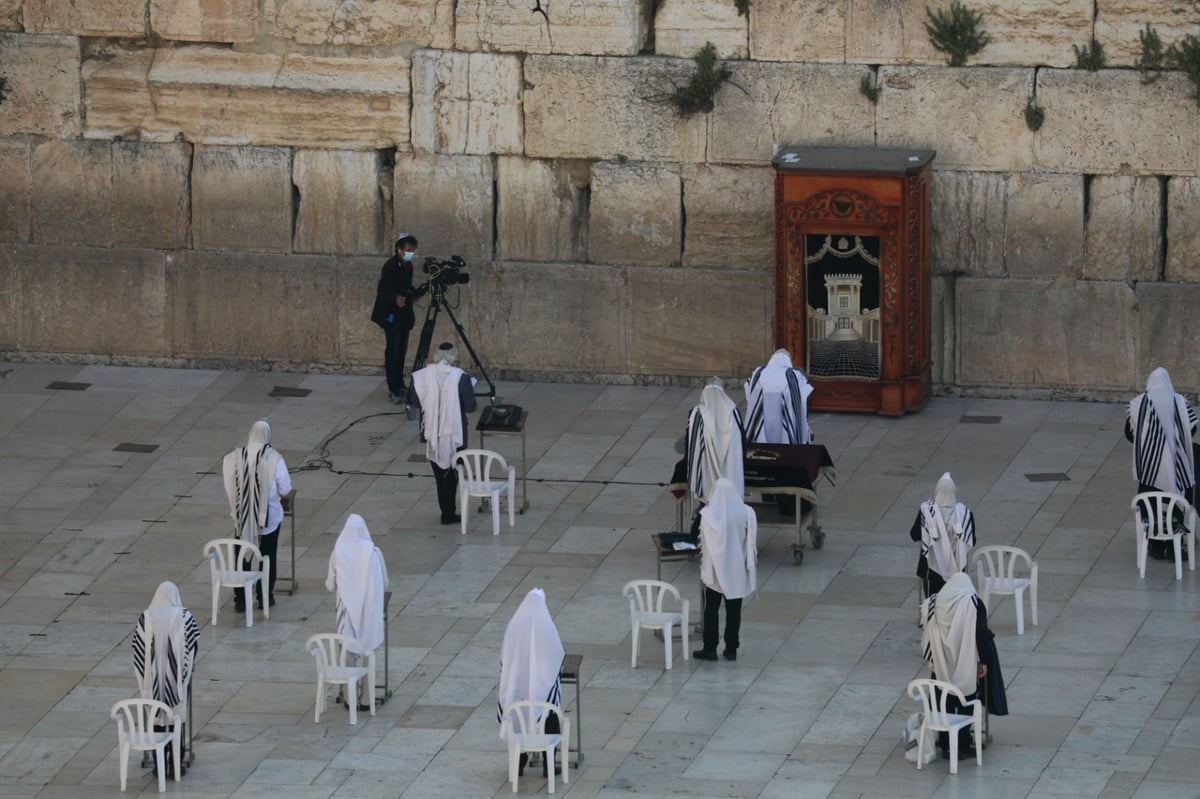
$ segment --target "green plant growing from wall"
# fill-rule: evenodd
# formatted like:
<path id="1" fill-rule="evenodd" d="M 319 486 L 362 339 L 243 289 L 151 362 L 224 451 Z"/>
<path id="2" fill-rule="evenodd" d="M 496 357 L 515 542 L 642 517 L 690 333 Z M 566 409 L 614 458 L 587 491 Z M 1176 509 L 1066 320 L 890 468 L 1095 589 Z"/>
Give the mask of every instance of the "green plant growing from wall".
<path id="1" fill-rule="evenodd" d="M 1045 119 L 1045 110 L 1038 107 L 1035 99 L 1031 97 L 1028 101 L 1023 113 L 1026 124 L 1029 130 L 1036 132 L 1042 127 Z"/>
<path id="2" fill-rule="evenodd" d="M 751 0 L 734 0 L 734 4 L 737 9 L 739 16 L 744 16 L 748 18 L 750 13 Z"/>
<path id="3" fill-rule="evenodd" d="M 873 82 L 870 74 L 862 76 L 859 87 L 860 93 L 868 99 L 872 104 L 877 104 L 881 93 L 880 88 Z"/>
<path id="4" fill-rule="evenodd" d="M 9 84 L 6 76 L 0 74 L 0 104 L 2 104 L 7 98 L 10 92 L 10 84 Z"/>
<path id="5" fill-rule="evenodd" d="M 990 37 L 982 28 L 982 13 L 968 8 L 958 1 L 954 0 L 948 12 L 944 11 L 933 12 L 927 5 L 925 28 L 934 49 L 948 56 L 947 65 L 952 66 L 964 66 L 969 57 L 982 51 L 990 41 Z"/>
<path id="6" fill-rule="evenodd" d="M 1185 73 L 1193 85 L 1193 97 L 1200 108 L 1200 39 L 1194 35 L 1188 34 L 1176 44 L 1171 45 L 1168 51 L 1168 60 L 1171 65 L 1177 67 Z"/>
<path id="7" fill-rule="evenodd" d="M 724 83 L 731 83 L 732 69 L 718 61 L 715 47 L 712 42 L 707 42 L 694 57 L 695 71 L 688 82 L 682 85 L 674 85 L 670 91 L 649 96 L 645 99 L 652 101 L 673 104 L 682 116 L 687 117 L 697 113 L 707 113 L 713 111 L 715 95 Z"/>
<path id="8" fill-rule="evenodd" d="M 1093 38 L 1090 44 L 1081 46 L 1073 45 L 1076 58 L 1075 68 L 1094 72 L 1104 68 L 1106 64 L 1106 59 L 1102 45 Z"/>
<path id="9" fill-rule="evenodd" d="M 1167 67 L 1167 54 L 1164 49 L 1162 41 L 1157 32 L 1147 23 L 1144 30 L 1139 32 L 1139 40 L 1141 47 L 1141 57 L 1135 61 L 1135 66 L 1142 75 L 1142 82 L 1147 84 L 1156 80 Z"/>

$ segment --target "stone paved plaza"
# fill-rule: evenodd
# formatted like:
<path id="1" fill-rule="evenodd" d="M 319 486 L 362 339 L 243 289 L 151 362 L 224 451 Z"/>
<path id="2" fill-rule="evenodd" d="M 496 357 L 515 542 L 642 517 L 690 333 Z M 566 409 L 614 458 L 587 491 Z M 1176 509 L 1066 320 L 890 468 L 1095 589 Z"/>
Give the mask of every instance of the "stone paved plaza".
<path id="1" fill-rule="evenodd" d="M 619 591 L 626 581 L 656 574 L 649 535 L 674 526 L 676 502 L 665 487 L 695 389 L 504 382 L 501 398 L 526 407 L 530 510 L 493 538 L 488 515 L 472 514 L 468 535 L 439 524 L 433 483 L 414 424 L 388 402 L 381 378 L 0 363 L 0 797 L 118 797 L 117 735 L 108 708 L 134 693 L 130 648 L 132 626 L 162 580 L 176 581 L 203 629 L 194 687 L 196 763 L 168 794 L 195 797 L 500 797 L 512 794 L 494 712 L 503 626 L 530 587 L 543 587 L 568 651 L 582 654 L 582 765 L 557 792 L 574 797 L 1126 797 L 1200 797 L 1200 595 L 1195 571 L 1175 582 L 1172 564 L 1153 561 L 1139 580 L 1128 504 L 1133 490 L 1122 404 L 940 398 L 905 419 L 815 413 L 811 423 L 837 464 L 837 484 L 819 487 L 826 545 L 794 566 L 788 528 L 760 529 L 759 593 L 747 602 L 738 662 L 663 661 L 662 645 L 645 633 L 638 669 L 631 669 L 628 611 Z M 955 777 L 940 758 L 920 772 L 902 757 L 899 734 L 915 704 L 903 693 L 908 680 L 926 672 L 919 657 L 914 545 L 906 535 L 918 506 L 948 469 L 976 514 L 980 544 L 1015 543 L 1034 554 L 1040 566 L 1040 624 L 1018 637 L 1011 598 L 994 603 L 991 615 L 1013 715 L 990 720 L 994 739 L 980 768 L 966 760 Z M 211 626 L 209 577 L 201 546 L 230 530 L 218 461 L 264 415 L 289 466 L 301 470 L 333 433 L 360 419 L 328 446 L 328 467 L 297 471 L 296 590 L 247 630 L 225 592 L 218 625 Z M 334 626 L 334 600 L 322 586 L 332 545 L 349 511 L 364 515 L 391 573 L 389 701 L 354 727 L 336 704 L 314 725 L 315 667 L 303 641 Z M 663 573 L 700 607 L 696 563 L 667 563 Z M 156 783 L 134 758 L 129 794 L 156 795 Z M 303 398 L 269 396 L 276 385 L 312 390 Z M 543 778 L 526 776 L 520 794 L 545 794 Z M 510 457 L 520 454 L 516 439 L 492 444 Z M 54 381 L 91 384 L 84 390 L 49 390 Z M 122 443 L 154 445 L 153 452 L 114 451 Z"/>

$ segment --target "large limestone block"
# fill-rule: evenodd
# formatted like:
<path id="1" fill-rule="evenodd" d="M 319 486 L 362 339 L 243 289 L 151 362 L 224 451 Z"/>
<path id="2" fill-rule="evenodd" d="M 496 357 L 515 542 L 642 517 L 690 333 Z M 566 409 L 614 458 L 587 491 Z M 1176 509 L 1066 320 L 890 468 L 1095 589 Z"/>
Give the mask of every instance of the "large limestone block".
<path id="1" fill-rule="evenodd" d="M 525 61 L 524 123 L 526 156 L 541 158 L 578 158 L 617 160 L 619 155 L 635 161 L 705 161 L 705 120 L 701 114 L 686 118 L 680 117 L 672 105 L 654 99 L 687 81 L 696 67 L 690 59 L 529 56 Z M 737 91 L 726 85 L 722 93 Z"/>
<path id="2" fill-rule="evenodd" d="M 336 260 L 328 256 L 277 255 L 249 253 L 179 251 L 168 255 L 167 297 L 170 310 L 170 338 L 173 355 L 181 357 L 220 358 L 291 364 L 325 363 L 335 360 L 338 337 L 338 311 L 332 299 L 337 296 Z"/>
<path id="3" fill-rule="evenodd" d="M 24 16 L 25 30 L 30 33 L 58 33 L 92 37 L 140 37 L 146 34 L 145 19 L 146 0 L 91 0 L 87 2 L 74 2 L 70 0 L 24 0 Z"/>
<path id="4" fill-rule="evenodd" d="M 1200 339 L 1200 315 L 1195 311 L 1200 305 L 1200 285 L 1142 282 L 1136 284 L 1137 336 L 1139 344 L 1136 370 L 1129 388 L 1138 391 L 1144 390 L 1146 376 L 1155 368 L 1162 366 L 1169 370 L 1176 391 L 1192 394 L 1200 393 L 1200 360 L 1196 356 L 1196 341 Z"/>
<path id="5" fill-rule="evenodd" d="M 773 276 L 770 271 L 681 269 L 671 270 L 631 269 L 629 276 L 629 371 L 641 374 L 662 374 L 743 378 L 766 360 L 772 350 Z"/>
<path id="6" fill-rule="evenodd" d="M 937 150 L 937 168 L 988 171 L 1025 171 L 1033 162 L 1033 133 L 1028 129 L 1023 113 L 1033 86 L 1033 70 L 1006 68 L 887 67 L 879 69 L 879 147 L 917 147 Z"/>
<path id="7" fill-rule="evenodd" d="M 31 240 L 38 243 L 111 246 L 113 242 L 112 144 L 108 142 L 66 141 L 45 140 L 34 149 L 32 173 Z"/>
<path id="8" fill-rule="evenodd" d="M 80 247 L 17 245 L 0 250 L 0 272 L 15 273 L 20 295 L 19 314 L 19 349 L 33 352 L 155 356 L 167 355 L 165 335 L 165 282 L 164 257 L 161 251 Z"/>
<path id="9" fill-rule="evenodd" d="M 1200 283 L 1200 178 L 1175 176 L 1169 179 L 1167 185 L 1167 248 L 1164 274 L 1167 281 Z"/>
<path id="10" fill-rule="evenodd" d="M 336 266 L 337 284 L 337 361 L 344 364 L 363 365 L 378 365 L 382 370 L 384 343 L 384 337 L 381 329 L 369 320 L 372 309 L 383 259 L 362 257 L 338 258 Z M 415 354 L 417 332 L 411 335 L 409 354 Z"/>
<path id="11" fill-rule="evenodd" d="M 931 382 L 936 385 L 954 385 L 956 381 L 956 341 L 955 286 L 958 276 L 953 274 L 935 274 L 932 279 L 931 303 Z"/>
<path id="12" fill-rule="evenodd" d="M 149 82 L 149 74 L 154 58 L 154 50 L 143 48 L 130 50 L 113 48 L 96 57 L 85 60 L 80 71 L 83 86 L 86 117 L 83 133 L 85 138 L 109 140 L 121 138 L 130 140 L 153 141 L 175 141 L 178 131 L 157 125 L 155 104 Z"/>
<path id="13" fill-rule="evenodd" d="M 936 275 L 1004 276 L 1005 272 L 1004 250 L 1008 176 L 1000 173 L 937 170 L 933 174 L 932 209 L 933 247 L 933 270 Z"/>
<path id="14" fill-rule="evenodd" d="M 149 0 L 151 28 L 157 36 L 171 40 L 210 42 L 254 42 L 258 32 L 259 4 L 253 0 Z"/>
<path id="15" fill-rule="evenodd" d="M 282 0 L 282 2 L 264 4 L 265 34 L 302 45 L 326 45 L 380 48 L 406 45 L 422 47 L 453 48 L 453 0 L 401 0 L 397 2 L 344 2 L 340 0 Z"/>
<path id="16" fill-rule="evenodd" d="M 469 261 L 471 273 L 481 270 L 492 257 L 495 184 L 495 170 L 489 157 L 422 154 L 397 156 L 394 170 L 393 219 L 386 251 L 391 251 L 391 237 L 401 232 L 411 232 L 419 238 L 421 254 L 443 258 L 458 254 Z"/>
<path id="17" fill-rule="evenodd" d="M 79 78 L 80 52 L 78 39 L 70 36 L 12 34 L 0 35 L 0 71 L 7 80 L 9 91 L 0 114 L 0 135 L 32 134 L 60 138 L 76 137 L 80 130 L 80 83 Z"/>
<path id="18" fill-rule="evenodd" d="M 1136 324 L 1134 290 L 1128 283 L 1063 279 L 1016 280 L 987 278 L 960 278 L 955 282 L 958 356 L 957 384 L 967 386 L 1038 388 L 1087 388 L 1095 390 L 1126 390 L 1133 384 L 1137 350 L 1132 334 Z"/>
<path id="19" fill-rule="evenodd" d="M 507 0 L 458 0 L 455 6 L 456 50 L 581 55 L 634 55 L 641 50 L 650 26 L 651 0 L 589 0 L 582 2 Z"/>
<path id="20" fill-rule="evenodd" d="M 498 158 L 497 169 L 497 216 L 498 256 L 500 260 L 559 261 L 585 261 L 588 245 L 587 190 L 589 183 L 587 166 L 519 158 L 513 155 Z"/>
<path id="21" fill-rule="evenodd" d="M 1192 97 L 1192 85 L 1180 72 L 1168 74 L 1151 84 L 1142 84 L 1136 70 L 1103 70 L 1095 73 L 1081 70 L 1039 70 L 1037 82 L 1038 103 L 1045 111 L 1045 121 L 1036 138 L 1035 150 L 1037 167 L 1046 171 L 1149 174 L 1196 173 L 1200 148 L 1200 114 Z"/>
<path id="22" fill-rule="evenodd" d="M 377 254 L 387 250 L 384 190 L 390 195 L 391 187 L 383 185 L 379 154 L 374 152 L 315 150 L 297 150 L 294 156 L 292 180 L 299 195 L 293 249 L 298 252 L 346 254 Z"/>
<path id="23" fill-rule="evenodd" d="M 15 266 L 21 246 L 14 244 L 2 244 L 0 248 L 0 352 L 21 350 L 21 331 L 20 318 L 23 301 L 20 271 Z"/>
<path id="24" fill-rule="evenodd" d="M 1200 14 L 1195 0 L 1095 0 L 1095 38 L 1103 46 L 1107 62 L 1111 66 L 1132 66 L 1142 55 L 1139 36 L 1148 24 L 1158 33 L 1165 47 L 1177 42 L 1186 35 L 1196 35 Z"/>
<path id="25" fill-rule="evenodd" d="M 523 86 L 522 64 L 519 56 L 430 50 L 414 52 L 412 59 L 412 144 L 416 151 L 452 154 L 520 154 L 522 150 L 522 114 L 521 105 Z"/>
<path id="26" fill-rule="evenodd" d="M 113 175 L 113 238 L 116 246 L 174 249 L 189 247 L 191 206 L 189 178 L 191 173 L 192 147 L 184 142 L 165 144 L 139 142 L 117 142 L 112 145 Z"/>
<path id="27" fill-rule="evenodd" d="M 785 61 L 819 63 L 842 63 L 846 61 L 847 20 L 847 0 L 815 2 L 797 2 L 793 0 L 755 0 L 751 5 L 749 24 L 750 56 L 755 61 Z M 873 57 L 868 63 L 879 63 Z"/>
<path id="28" fill-rule="evenodd" d="M 741 269 L 771 272 L 774 267 L 774 170 L 770 167 L 712 165 L 686 165 L 683 173 L 684 185 L 683 192 L 687 226 L 683 255 L 683 266 Z"/>
<path id="29" fill-rule="evenodd" d="M 663 0 L 658 5 L 655 15 L 654 31 L 655 35 L 654 49 L 657 55 L 674 57 L 691 58 L 709 42 L 713 44 L 720 58 L 746 59 L 749 53 L 748 19 L 739 15 L 733 0 Z"/>
<path id="30" fill-rule="evenodd" d="M 212 48 L 158 49 L 149 77 L 157 113 L 155 127 L 179 130 L 187 140 L 208 144 L 259 144 L 339 149 L 364 149 L 385 148 L 409 142 L 408 82 L 409 64 L 408 58 L 339 58 L 293 55 L 252 54 Z"/>
<path id="31" fill-rule="evenodd" d="M 291 156 L 286 149 L 259 147 L 196 147 L 192 177 L 192 230 L 194 248 L 209 250 L 255 250 L 287 253 L 291 247 L 292 221 Z"/>
<path id="32" fill-rule="evenodd" d="M 23 4 L 22 0 L 0 0 L 0 31 L 4 31 L 19 32 L 23 30 L 22 15 L 22 8 Z"/>
<path id="33" fill-rule="evenodd" d="M 490 369 L 518 370 L 535 377 L 539 373 L 626 374 L 627 332 L 626 281 L 624 268 L 573 263 L 539 264 L 509 262 L 478 270 L 466 292 L 473 298 L 464 325 L 483 362 Z"/>
<path id="34" fill-rule="evenodd" d="M 1092 179 L 1089 186 L 1086 231 L 1086 264 L 1084 274 L 1089 279 L 1142 281 L 1158 279 L 1162 269 L 1163 255 L 1162 219 L 1164 211 L 1159 178 L 1118 175 L 1101 175 Z"/>
<path id="35" fill-rule="evenodd" d="M 29 141 L 0 139 L 0 242 L 24 242 L 29 241 L 31 222 L 32 168 L 32 147 Z"/>
<path id="36" fill-rule="evenodd" d="M 589 262 L 661 266 L 679 263 L 682 244 L 681 180 L 677 169 L 663 165 L 602 162 L 593 165 L 589 217 Z"/>
<path id="37" fill-rule="evenodd" d="M 1078 277 L 1082 276 L 1084 223 L 1083 178 L 1079 175 L 1021 173 L 1010 178 L 1005 243 L 1007 273 L 1013 277 Z"/>
<path id="38" fill-rule="evenodd" d="M 860 66 L 819 66 L 808 64 L 775 64 L 740 62 L 732 64 L 734 85 L 723 85 L 715 99 L 715 110 L 708 115 L 709 127 L 708 161 L 768 164 L 780 145 L 875 146 L 876 108 L 859 92 L 859 83 L 869 70 Z"/>

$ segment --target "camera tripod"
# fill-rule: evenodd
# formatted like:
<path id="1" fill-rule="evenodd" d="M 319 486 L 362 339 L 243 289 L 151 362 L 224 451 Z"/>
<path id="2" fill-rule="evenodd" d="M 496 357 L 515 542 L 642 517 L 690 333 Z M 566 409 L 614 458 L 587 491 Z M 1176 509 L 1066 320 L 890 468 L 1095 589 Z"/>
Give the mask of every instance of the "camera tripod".
<path id="1" fill-rule="evenodd" d="M 464 329 L 445 299 L 445 286 L 436 280 L 429 283 L 429 292 L 430 302 L 421 331 L 412 367 L 412 374 L 424 366 L 428 357 L 434 331 L 439 314 L 443 309 L 449 317 L 458 335 L 471 357 L 472 362 L 479 371 L 488 387 L 488 392 L 475 392 L 476 397 L 488 397 L 492 404 L 497 403 L 496 386 L 483 366 Z M 410 376 L 406 398 L 406 412 L 410 419 L 416 418 L 416 403 L 415 380 Z"/>

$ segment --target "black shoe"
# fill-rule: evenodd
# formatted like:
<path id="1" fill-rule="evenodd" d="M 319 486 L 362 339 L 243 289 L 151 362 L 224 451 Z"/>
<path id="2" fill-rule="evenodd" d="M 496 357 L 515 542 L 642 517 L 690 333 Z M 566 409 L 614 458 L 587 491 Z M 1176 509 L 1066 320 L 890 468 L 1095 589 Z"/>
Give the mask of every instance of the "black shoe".
<path id="1" fill-rule="evenodd" d="M 234 611 L 240 613 L 244 613 L 246 609 L 245 602 L 243 601 L 239 602 L 235 600 Z"/>
<path id="2" fill-rule="evenodd" d="M 371 704 L 366 704 L 360 703 L 357 707 L 358 712 L 367 712 L 371 710 Z"/>
<path id="3" fill-rule="evenodd" d="M 1176 561 L 1174 550 L 1173 547 L 1166 550 L 1162 559 L 1169 560 L 1171 563 Z M 1188 551 L 1181 549 L 1180 556 L 1180 562 L 1188 562 L 1189 558 Z"/>
<path id="4" fill-rule="evenodd" d="M 456 515 L 442 515 L 441 520 L 441 524 L 446 525 L 461 523 L 462 519 L 460 515 L 454 514 Z"/>
<path id="5" fill-rule="evenodd" d="M 737 657 L 737 653 L 735 649 L 728 649 L 728 648 L 724 650 L 723 655 L 727 660 L 732 661 L 736 661 Z"/>
<path id="6" fill-rule="evenodd" d="M 276 600 L 274 596 L 273 595 L 269 597 L 269 606 L 273 608 L 276 604 Z"/>
<path id="7" fill-rule="evenodd" d="M 694 659 L 706 661 L 714 661 L 718 660 L 718 656 L 716 650 L 706 650 L 703 649 L 699 650 L 695 650 L 692 654 Z"/>
<path id="8" fill-rule="evenodd" d="M 524 769 L 528 762 L 529 756 L 525 751 L 520 754 L 518 769 L 518 777 L 523 776 Z"/>

